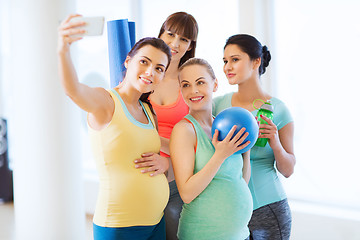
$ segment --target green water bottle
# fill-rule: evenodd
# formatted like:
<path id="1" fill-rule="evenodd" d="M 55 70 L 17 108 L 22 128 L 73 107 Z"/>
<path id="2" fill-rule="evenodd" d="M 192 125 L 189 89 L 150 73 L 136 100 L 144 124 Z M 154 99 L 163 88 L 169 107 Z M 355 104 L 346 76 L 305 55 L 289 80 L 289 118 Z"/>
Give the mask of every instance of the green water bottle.
<path id="1" fill-rule="evenodd" d="M 265 120 L 260 117 L 260 115 L 262 115 L 272 120 L 273 120 L 273 108 L 271 103 L 270 100 L 266 101 L 266 102 L 261 99 L 255 99 L 253 103 L 253 107 L 258 110 L 257 114 L 257 118 L 261 125 L 262 124 L 268 124 Z M 267 144 L 268 140 L 268 138 L 258 138 L 255 144 L 256 146 L 263 147 Z M 258 100 L 263 102 L 263 104 L 260 108 L 256 108 L 254 105 L 255 102 L 258 101 Z"/>

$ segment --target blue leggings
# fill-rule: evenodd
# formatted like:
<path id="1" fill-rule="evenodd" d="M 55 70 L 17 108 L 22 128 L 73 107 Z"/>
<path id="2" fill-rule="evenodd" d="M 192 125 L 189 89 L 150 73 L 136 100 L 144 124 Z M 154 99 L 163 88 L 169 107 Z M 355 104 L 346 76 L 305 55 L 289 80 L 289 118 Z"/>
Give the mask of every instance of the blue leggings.
<path id="1" fill-rule="evenodd" d="M 250 239 L 257 240 L 289 240 L 290 236 L 291 229 L 291 225 L 292 221 L 290 208 L 286 199 L 280 201 L 263 206 L 253 211 L 253 214 L 249 223 Z"/>
<path id="2" fill-rule="evenodd" d="M 123 227 L 115 228 L 107 227 L 103 227 L 93 224 L 93 230 L 94 240 L 152 240 L 166 240 L 165 233 L 165 221 L 163 217 L 159 223 L 153 226 L 141 226 Z"/>

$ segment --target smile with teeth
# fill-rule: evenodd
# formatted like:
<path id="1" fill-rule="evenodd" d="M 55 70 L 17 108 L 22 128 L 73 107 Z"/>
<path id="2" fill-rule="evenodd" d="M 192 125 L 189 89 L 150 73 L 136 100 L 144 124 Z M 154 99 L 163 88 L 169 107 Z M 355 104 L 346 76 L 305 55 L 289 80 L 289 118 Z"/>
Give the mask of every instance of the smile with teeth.
<path id="1" fill-rule="evenodd" d="M 152 84 L 152 81 L 144 77 L 140 77 L 141 80 L 146 84 Z"/>
<path id="2" fill-rule="evenodd" d="M 178 53 L 178 51 L 171 49 L 171 53 L 174 54 Z"/>
<path id="3" fill-rule="evenodd" d="M 194 97 L 190 98 L 190 101 L 194 102 L 198 102 L 202 100 L 204 97 L 205 96 L 197 96 L 199 97 Z"/>

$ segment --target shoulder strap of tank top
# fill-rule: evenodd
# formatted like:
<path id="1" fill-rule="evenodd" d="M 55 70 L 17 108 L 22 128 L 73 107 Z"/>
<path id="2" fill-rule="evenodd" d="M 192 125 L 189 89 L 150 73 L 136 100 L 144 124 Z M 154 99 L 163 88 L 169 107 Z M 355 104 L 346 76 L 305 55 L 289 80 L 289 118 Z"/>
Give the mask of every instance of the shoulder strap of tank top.
<path id="1" fill-rule="evenodd" d="M 188 118 L 184 117 L 183 119 L 187 121 L 191 124 L 194 129 L 196 135 L 196 130 L 194 124 L 193 125 L 192 120 L 191 122 Z M 196 141 L 195 148 L 195 152 L 196 154 L 197 146 L 197 134 L 196 137 Z"/>
<path id="2" fill-rule="evenodd" d="M 140 103 L 143 105 L 145 112 L 146 110 L 145 114 L 147 115 L 148 119 L 150 119 L 154 128 L 156 129 L 156 125 L 155 121 L 153 117 L 153 115 L 148 104 L 140 101 Z"/>

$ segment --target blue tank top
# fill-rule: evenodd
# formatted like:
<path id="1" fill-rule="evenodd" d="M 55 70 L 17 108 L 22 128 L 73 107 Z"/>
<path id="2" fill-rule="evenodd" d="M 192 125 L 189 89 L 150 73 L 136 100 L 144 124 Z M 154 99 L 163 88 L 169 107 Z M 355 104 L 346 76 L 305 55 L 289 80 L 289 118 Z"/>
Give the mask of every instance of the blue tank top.
<path id="1" fill-rule="evenodd" d="M 277 171 L 275 167 L 275 157 L 272 149 L 268 144 L 264 147 L 260 147 L 256 146 L 252 147 L 250 152 L 251 172 L 251 177 L 249 182 L 249 186 L 252 196 L 254 210 L 266 205 L 285 199 L 286 195 L 280 180 L 277 174 Z M 293 121 L 289 111 L 283 102 L 274 97 L 270 99 L 274 109 L 274 116 L 273 121 L 279 130 L 287 124 Z M 223 96 L 216 97 L 213 102 L 213 114 L 216 116 L 223 110 L 232 106 L 231 101 L 233 93 L 229 93 Z M 257 110 L 250 112 L 256 117 Z"/>
<path id="2" fill-rule="evenodd" d="M 194 240 L 217 240 L 221 239 L 232 240 L 246 239 L 249 235 L 249 231 L 247 226 L 252 214 L 252 203 L 251 194 L 247 185 L 242 176 L 243 160 L 241 154 L 234 154 L 225 160 L 221 166 L 213 179 L 200 195 L 197 196 L 193 201 L 188 204 L 184 204 L 180 217 L 178 235 L 179 239 Z M 206 134 L 200 125 L 190 114 L 185 117 L 193 124 L 196 133 L 197 139 L 194 168 L 194 174 L 200 171 L 208 162 L 215 152 L 215 149 L 210 139 Z"/>

